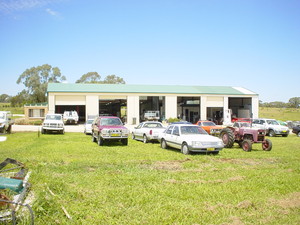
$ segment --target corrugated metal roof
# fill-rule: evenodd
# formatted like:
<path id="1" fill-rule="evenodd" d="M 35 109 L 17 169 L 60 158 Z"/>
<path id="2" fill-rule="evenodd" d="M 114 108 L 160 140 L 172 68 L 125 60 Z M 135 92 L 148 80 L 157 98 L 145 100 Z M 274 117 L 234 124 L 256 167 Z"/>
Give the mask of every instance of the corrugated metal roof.
<path id="1" fill-rule="evenodd" d="M 159 94 L 157 93 L 168 94 L 202 94 L 225 95 L 257 95 L 257 94 L 247 89 L 240 87 L 218 86 L 194 86 L 172 85 L 140 85 L 118 84 L 82 84 L 74 83 L 76 84 L 64 83 L 49 83 L 48 86 L 47 92 L 53 92 L 74 93 L 78 92 L 93 93 L 151 93 Z"/>

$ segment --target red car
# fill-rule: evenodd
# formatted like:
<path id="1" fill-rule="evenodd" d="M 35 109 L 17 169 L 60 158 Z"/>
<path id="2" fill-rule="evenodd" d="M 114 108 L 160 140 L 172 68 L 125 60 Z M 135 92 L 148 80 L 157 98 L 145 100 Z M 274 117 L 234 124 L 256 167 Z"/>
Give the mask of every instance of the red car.
<path id="1" fill-rule="evenodd" d="M 129 130 L 125 127 L 124 127 L 122 122 L 120 118 L 119 117 L 109 116 L 100 116 L 95 119 L 92 124 L 92 140 L 93 142 L 97 142 L 99 146 L 101 146 L 107 141 L 121 141 L 123 145 L 127 145 L 128 144 L 128 140 Z"/>

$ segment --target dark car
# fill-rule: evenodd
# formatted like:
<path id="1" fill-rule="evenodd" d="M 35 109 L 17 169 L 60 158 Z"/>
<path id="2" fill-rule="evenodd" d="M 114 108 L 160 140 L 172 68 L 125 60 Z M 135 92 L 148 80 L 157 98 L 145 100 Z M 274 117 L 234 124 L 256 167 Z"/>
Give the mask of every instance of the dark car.
<path id="1" fill-rule="evenodd" d="M 97 142 L 99 146 L 103 145 L 105 141 L 120 141 L 125 145 L 129 144 L 128 143 L 128 139 L 129 131 L 126 127 L 124 127 L 122 122 L 120 118 L 119 117 L 109 116 L 99 116 L 93 121 L 92 128 L 92 140 L 93 142 Z"/>
<path id="2" fill-rule="evenodd" d="M 292 132 L 295 133 L 299 138 L 300 136 L 300 125 L 296 125 L 298 126 L 294 126 L 292 129 Z"/>

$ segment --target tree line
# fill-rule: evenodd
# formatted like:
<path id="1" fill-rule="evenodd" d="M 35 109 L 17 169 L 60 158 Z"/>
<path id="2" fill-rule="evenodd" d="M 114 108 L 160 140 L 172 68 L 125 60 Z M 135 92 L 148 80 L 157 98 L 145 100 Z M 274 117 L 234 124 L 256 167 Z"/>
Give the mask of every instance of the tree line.
<path id="1" fill-rule="evenodd" d="M 27 103 L 40 103 L 47 102 L 47 97 L 46 95 L 48 83 L 60 83 L 65 81 L 66 77 L 62 75 L 60 69 L 57 67 L 53 67 L 49 64 L 45 64 L 40 66 L 34 67 L 27 69 L 21 74 L 16 82 L 19 84 L 24 84 L 25 88 L 15 96 L 10 96 L 6 94 L 0 94 L 0 102 L 5 103 L 11 103 L 12 106 L 22 106 Z M 95 72 L 89 72 L 82 75 L 75 83 L 87 83 L 110 84 L 125 84 L 124 79 L 115 75 L 107 75 L 102 81 L 100 73 Z"/>
<path id="2" fill-rule="evenodd" d="M 300 97 L 293 97 L 292 99 L 291 97 L 287 103 L 279 101 L 269 102 L 264 102 L 260 101 L 259 104 L 260 107 L 264 107 L 277 108 L 300 108 Z"/>

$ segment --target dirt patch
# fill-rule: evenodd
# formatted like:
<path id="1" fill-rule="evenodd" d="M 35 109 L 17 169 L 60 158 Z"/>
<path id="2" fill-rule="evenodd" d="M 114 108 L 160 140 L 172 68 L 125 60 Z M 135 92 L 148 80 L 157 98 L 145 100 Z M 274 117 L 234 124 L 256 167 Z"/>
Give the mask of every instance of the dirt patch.
<path id="1" fill-rule="evenodd" d="M 212 184 L 216 184 L 227 183 L 242 180 L 246 178 L 243 176 L 238 176 L 236 177 L 231 177 L 227 179 L 206 180 L 180 180 L 170 179 L 165 181 L 165 182 L 170 183 L 188 184 L 197 184 L 195 183 L 204 184 L 208 183 Z"/>
<path id="2" fill-rule="evenodd" d="M 278 163 L 278 160 L 276 159 L 271 158 L 259 159 L 250 159 L 244 158 L 242 159 L 217 159 L 216 161 L 223 163 L 230 163 L 239 165 L 252 166 L 268 164 L 274 164 Z"/>
<path id="3" fill-rule="evenodd" d="M 272 199 L 270 200 L 271 204 L 273 204 L 279 206 L 284 209 L 297 208 L 299 208 L 300 206 L 300 192 L 295 192 L 291 194 L 286 198 L 282 199 Z"/>
<path id="4" fill-rule="evenodd" d="M 246 201 L 243 201 L 239 203 L 238 203 L 236 207 L 242 209 L 255 208 L 254 204 L 250 201 L 248 200 L 244 200 Z"/>
<path id="5" fill-rule="evenodd" d="M 155 162 L 152 166 L 151 164 L 151 168 L 158 170 L 162 170 L 175 171 L 183 170 L 183 163 L 184 163 L 191 160 L 188 158 L 187 158 L 183 160 L 166 161 L 161 161 Z"/>

